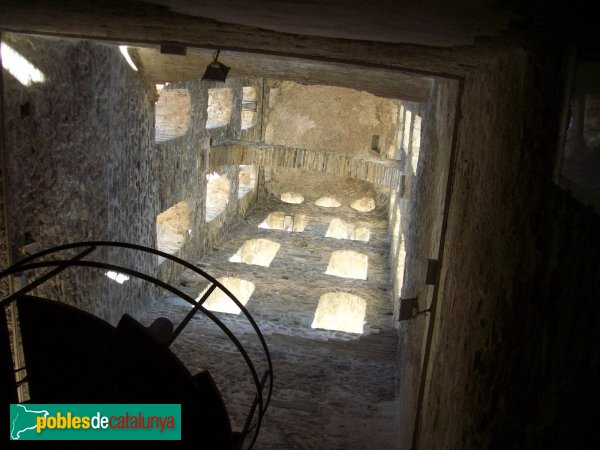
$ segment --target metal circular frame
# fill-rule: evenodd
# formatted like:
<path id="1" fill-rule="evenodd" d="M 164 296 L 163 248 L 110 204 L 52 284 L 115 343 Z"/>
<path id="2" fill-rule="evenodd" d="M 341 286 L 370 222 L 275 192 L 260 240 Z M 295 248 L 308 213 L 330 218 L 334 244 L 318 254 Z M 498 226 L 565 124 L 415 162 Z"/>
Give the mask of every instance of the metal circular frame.
<path id="1" fill-rule="evenodd" d="M 242 445 L 247 435 L 254 429 L 251 443 L 248 448 L 252 448 L 258 436 L 261 426 L 263 417 L 268 407 L 271 398 L 273 383 L 273 374 L 271 356 L 264 338 L 255 321 L 244 306 L 227 288 L 206 272 L 182 259 L 152 248 L 123 242 L 101 241 L 90 241 L 66 244 L 41 251 L 26 257 L 8 268 L 0 272 L 0 279 L 19 273 L 42 268 L 53 268 L 32 282 L 0 301 L 0 306 L 5 306 L 21 296 L 29 292 L 63 271 L 71 267 L 87 267 L 111 270 L 126 274 L 143 280 L 169 291 L 193 305 L 192 309 L 176 328 L 168 344 L 170 346 L 196 313 L 200 311 L 217 325 L 234 344 L 242 356 L 252 376 L 256 389 L 256 395 L 241 433 L 242 437 L 238 449 Z M 121 266 L 95 261 L 85 261 L 84 258 L 95 251 L 99 247 L 110 247 L 123 248 L 153 254 L 170 260 L 193 271 L 212 283 L 208 288 L 202 298 L 198 301 L 176 288 L 154 277 L 138 271 Z M 268 367 L 260 378 L 248 354 L 232 331 L 212 312 L 203 307 L 204 302 L 217 287 L 224 292 L 240 309 L 253 328 L 260 341 Z M 86 248 L 81 252 L 68 259 L 55 259 L 36 262 L 41 258 L 68 250 Z M 258 414 L 256 423 L 250 426 L 257 408 Z M 265 400 L 263 392 L 268 381 L 268 388 Z"/>

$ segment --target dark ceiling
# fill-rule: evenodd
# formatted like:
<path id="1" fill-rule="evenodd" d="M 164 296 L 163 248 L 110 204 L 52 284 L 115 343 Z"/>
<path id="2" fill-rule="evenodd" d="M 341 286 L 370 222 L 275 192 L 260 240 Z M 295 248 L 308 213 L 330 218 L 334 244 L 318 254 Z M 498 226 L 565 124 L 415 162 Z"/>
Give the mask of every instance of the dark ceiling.
<path id="1" fill-rule="evenodd" d="M 515 19 L 516 15 L 493 5 L 499 2 L 468 0 L 443 1 L 439 0 L 337 0 L 257 0 L 147 0 L 147 2 L 167 6 L 174 12 L 192 16 L 208 18 L 223 22 L 258 27 L 269 30 L 287 33 L 349 39 L 437 46 L 471 45 L 475 37 L 495 35 L 508 28 L 511 19 Z"/>

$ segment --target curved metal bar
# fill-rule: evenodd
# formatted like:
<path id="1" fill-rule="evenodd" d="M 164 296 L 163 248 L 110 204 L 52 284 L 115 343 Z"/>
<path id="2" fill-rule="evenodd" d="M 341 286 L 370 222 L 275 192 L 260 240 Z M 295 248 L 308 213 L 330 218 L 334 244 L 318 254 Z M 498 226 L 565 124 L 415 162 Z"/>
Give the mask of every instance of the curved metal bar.
<path id="1" fill-rule="evenodd" d="M 142 279 L 165 289 L 182 298 L 191 304 L 196 305 L 195 300 L 178 289 L 167 284 L 155 278 L 132 269 L 126 268 L 111 264 L 94 261 L 68 260 L 51 260 L 48 261 L 23 264 L 18 267 L 12 267 L 3 272 L 9 274 L 49 267 L 76 267 L 80 266 L 97 268 L 117 271 Z M 251 448 L 257 437 L 264 412 L 264 405 L 262 393 L 264 386 L 261 386 L 256 370 L 249 356 L 237 338 L 222 321 L 211 312 L 200 305 L 198 309 L 215 323 L 226 335 L 234 344 L 244 359 L 251 373 L 256 389 L 259 402 L 259 415 L 257 420 L 256 431 L 253 437 Z M 249 417 L 254 416 L 254 407 L 251 407 Z M 35 288 L 35 285 L 29 289 L 21 292 L 22 295 Z M 11 301 L 1 300 L 0 306 Z"/>
<path id="2" fill-rule="evenodd" d="M 146 253 L 150 253 L 168 259 L 189 269 L 200 275 L 211 282 L 216 284 L 241 310 L 254 329 L 263 348 L 269 369 L 272 375 L 272 363 L 271 356 L 261 331 L 253 318 L 246 309 L 229 290 L 209 274 L 188 262 L 184 260 L 159 250 L 131 243 L 106 241 L 88 241 L 65 244 L 41 251 L 22 259 L 10 267 L 19 267 L 29 262 L 53 253 L 57 253 L 62 251 L 85 246 L 106 247 L 117 247 L 140 251 Z M 0 279 L 8 275 L 8 268 L 0 273 Z M 271 389 L 269 389 L 269 395 L 265 410 L 269 403 Z M 272 376 L 269 383 L 272 389 Z"/>
<path id="3" fill-rule="evenodd" d="M 196 306 L 195 304 L 189 313 L 185 316 L 177 327 L 173 332 L 167 343 L 168 347 L 173 343 L 190 321 L 195 315 L 199 309 L 210 296 L 217 286 L 212 283 L 206 292 L 201 299 L 196 299 Z"/>
<path id="4" fill-rule="evenodd" d="M 37 262 L 24 265 L 20 267 L 7 269 L 8 274 L 18 273 L 41 268 L 60 266 L 71 267 L 82 266 L 106 269 L 117 271 L 142 279 L 165 289 L 182 298 L 192 305 L 196 304 L 195 300 L 191 297 L 178 289 L 170 285 L 143 273 L 134 270 L 111 264 L 92 261 L 51 260 L 47 261 Z M 4 306 L 4 303 L 11 303 L 8 297 L 0 301 L 0 306 Z M 25 291 L 19 293 L 25 294 L 34 288 L 27 286 Z"/>
<path id="5" fill-rule="evenodd" d="M 26 286 L 14 292 L 0 302 L 0 307 L 3 303 L 10 304 L 13 299 L 20 297 L 26 293 L 29 292 L 59 274 L 63 271 L 70 267 L 69 262 L 80 260 L 94 251 L 97 247 L 92 246 L 80 253 L 69 259 L 66 263 L 56 267 L 41 275 L 38 278 L 31 282 Z"/>
<path id="6" fill-rule="evenodd" d="M 38 252 L 23 259 L 0 273 L 0 279 L 11 274 L 42 267 L 48 267 L 53 265 L 72 266 L 84 266 L 111 269 L 143 279 L 167 290 L 182 298 L 191 304 L 195 305 L 195 300 L 173 287 L 157 279 L 137 271 L 114 265 L 91 261 L 68 262 L 64 261 L 53 261 L 42 263 L 27 264 L 31 261 L 55 253 L 80 247 L 113 247 L 130 249 L 153 254 L 170 260 L 187 268 L 200 275 L 221 289 L 241 310 L 254 329 L 263 349 L 267 361 L 268 369 L 263 376 L 263 381 L 259 383 L 257 373 L 249 357 L 233 333 L 213 314 L 203 307 L 199 308 L 208 317 L 221 329 L 236 346 L 242 355 L 252 374 L 257 390 L 257 396 L 259 411 L 257 422 L 244 436 L 256 426 L 256 430 L 250 447 L 252 447 L 257 438 L 261 423 L 271 399 L 273 382 L 273 373 L 271 356 L 261 331 L 253 318 L 242 304 L 227 288 L 206 272 L 182 259 L 158 250 L 130 243 L 103 241 L 90 241 L 66 244 Z M 267 374 L 269 381 L 267 400 L 264 401 L 262 393 L 265 387 L 264 379 Z M 255 414 L 251 410 L 251 415 Z"/>
<path id="7" fill-rule="evenodd" d="M 159 250 L 135 244 L 123 242 L 101 241 L 88 241 L 65 244 L 41 251 L 29 256 L 14 264 L 12 267 L 19 267 L 31 261 L 45 256 L 54 253 L 85 246 L 108 247 L 116 247 L 139 251 L 156 255 L 168 259 L 189 269 L 215 284 L 238 306 L 255 331 L 263 349 L 267 361 L 269 376 L 269 386 L 267 398 L 264 407 L 259 409 L 263 415 L 268 407 L 272 395 L 273 377 L 272 362 L 270 354 L 263 335 L 254 319 L 247 310 L 229 290 L 209 274 L 184 260 Z M 7 270 L 0 272 L 0 279 L 7 275 Z"/>
<path id="8" fill-rule="evenodd" d="M 41 251 L 26 257 L 11 266 L 12 267 L 18 267 L 36 259 L 41 258 L 50 254 L 84 246 L 107 247 L 117 247 L 140 251 L 146 253 L 150 253 L 168 259 L 189 269 L 200 275 L 211 282 L 216 284 L 239 307 L 254 329 L 260 341 L 266 356 L 269 368 L 272 372 L 272 363 L 269 351 L 261 331 L 253 318 L 246 309 L 229 290 L 209 274 L 188 262 L 182 259 L 162 251 L 140 245 L 123 242 L 101 241 L 88 241 L 65 244 Z M 0 279 L 8 275 L 8 268 L 0 273 Z"/>
<path id="9" fill-rule="evenodd" d="M 173 261 L 197 273 L 216 285 L 238 306 L 252 326 L 255 331 L 264 350 L 270 372 L 272 375 L 272 363 L 271 356 L 261 331 L 254 319 L 249 313 L 245 307 L 229 290 L 212 276 L 195 266 L 182 259 L 158 250 L 134 244 L 120 242 L 102 241 L 90 241 L 88 242 L 82 242 L 66 244 L 41 251 L 27 257 L 16 263 L 10 268 L 0 272 L 0 279 L 10 274 L 19 272 L 19 270 L 11 270 L 11 269 L 25 266 L 28 262 L 51 254 L 85 246 L 104 247 L 118 247 L 136 250 L 157 255 Z M 271 393 L 271 389 L 269 389 L 268 401 L 266 402 L 265 411 L 270 401 Z M 272 377 L 269 384 L 272 386 Z"/>

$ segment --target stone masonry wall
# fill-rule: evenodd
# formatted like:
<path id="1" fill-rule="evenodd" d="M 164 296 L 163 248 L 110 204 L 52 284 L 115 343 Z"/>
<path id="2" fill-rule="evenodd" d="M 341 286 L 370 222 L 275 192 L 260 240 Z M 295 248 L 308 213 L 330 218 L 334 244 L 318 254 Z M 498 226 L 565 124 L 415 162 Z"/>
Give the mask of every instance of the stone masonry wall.
<path id="1" fill-rule="evenodd" d="M 157 186 L 155 182 L 154 133 L 154 119 L 150 98 L 140 78 L 125 62 L 116 46 L 80 41 L 7 34 L 2 39 L 44 74 L 45 80 L 27 87 L 3 70 L 7 167 L 6 182 L 9 204 L 13 259 L 21 257 L 16 250 L 24 241 L 26 232 L 44 248 L 68 242 L 87 240 L 120 240 L 151 246 L 155 244 L 154 220 L 157 213 Z M 135 280 L 119 285 L 96 271 L 78 269 L 55 279 L 37 292 L 67 301 L 113 322 L 125 311 L 138 309 L 153 295 L 150 288 L 142 288 Z M 153 259 L 119 252 L 110 256 L 110 261 L 152 271 Z"/>
<path id="2" fill-rule="evenodd" d="M 10 260 L 8 245 L 7 226 L 7 218 L 5 213 L 6 191 L 5 193 L 4 168 L 4 162 L 5 154 L 3 132 L 4 126 L 2 122 L 0 125 L 0 267 L 4 268 L 8 267 Z M 0 282 L 0 295 L 2 299 L 9 294 L 10 287 L 7 279 Z M 3 100 L 0 95 L 0 120 L 4 121 Z M 0 93 L 3 89 L 3 73 L 0 76 Z"/>
<path id="3" fill-rule="evenodd" d="M 599 247 L 594 244 L 600 231 L 600 221 L 590 208 L 581 207 L 551 182 L 560 108 L 562 44 L 548 41 L 542 46 L 513 47 L 498 52 L 495 63 L 481 67 L 478 73 L 466 80 L 461 114 L 456 171 L 441 275 L 439 300 L 419 435 L 418 449 L 543 449 L 586 448 L 595 439 L 595 413 L 594 394 L 597 390 L 598 358 L 597 340 L 598 314 Z"/>
<path id="4" fill-rule="evenodd" d="M 316 86 L 304 85 L 288 81 L 270 81 L 266 83 L 265 98 L 265 110 L 264 143 L 309 149 L 334 151 L 349 154 L 384 158 L 388 153 L 388 148 L 395 146 L 395 133 L 398 108 L 397 101 L 380 98 L 368 93 L 334 86 Z M 377 144 L 372 142 L 374 134 L 378 136 Z M 373 143 L 378 148 L 377 152 L 372 149 Z"/>
<path id="5" fill-rule="evenodd" d="M 281 146 L 232 141 L 211 148 L 211 164 L 215 166 L 237 164 L 244 164 L 268 167 L 278 167 L 318 172 L 322 172 L 329 175 L 347 177 L 366 181 L 375 185 L 396 188 L 400 183 L 402 174 L 399 162 L 394 160 L 343 154 L 335 151 L 321 151 Z"/>
<path id="6" fill-rule="evenodd" d="M 5 71 L 4 88 L 8 190 L 13 258 L 23 257 L 16 251 L 24 242 L 26 232 L 44 248 L 65 243 L 86 240 L 113 240 L 140 244 L 156 248 L 156 216 L 180 201 L 188 202 L 192 215 L 192 233 L 177 255 L 185 259 L 195 258 L 216 242 L 221 232 L 249 211 L 256 199 L 256 190 L 238 201 L 237 192 L 239 167 L 223 166 L 217 170 L 227 175 L 232 183 L 227 209 L 215 221 L 205 224 L 206 176 L 209 165 L 209 142 L 241 138 L 240 126 L 242 86 L 262 84 L 257 79 L 229 79 L 224 85 L 233 91 L 232 117 L 227 126 L 206 130 L 208 89 L 225 87 L 220 83 L 199 81 L 168 85 L 164 90 L 179 89 L 189 91 L 190 123 L 184 135 L 154 144 L 154 92 L 150 92 L 142 77 L 128 66 L 116 46 L 80 41 L 5 34 L 4 41 L 35 65 L 45 75 L 45 81 L 26 87 Z M 52 298 L 60 298 L 115 323 L 124 312 L 139 309 L 155 295 L 155 290 L 145 283 L 132 279 L 120 285 L 104 276 L 101 270 L 75 269 L 48 283 L 39 293 Z M 167 281 L 175 279 L 180 269 L 168 261 L 158 266 L 158 258 L 121 251 L 101 251 L 100 255 L 107 261 L 138 269 Z M 250 137 L 257 133 L 256 126 L 244 131 Z"/>
<path id="7" fill-rule="evenodd" d="M 241 131 L 242 87 L 252 85 L 257 86 L 258 92 L 261 84 L 258 80 L 228 78 L 225 83 L 202 81 L 183 82 L 170 84 L 163 89 L 185 89 L 189 91 L 191 103 L 190 124 L 186 134 L 158 144 L 159 163 L 158 168 L 160 203 L 161 212 L 182 201 L 187 202 L 191 212 L 191 231 L 176 256 L 189 261 L 193 261 L 198 258 L 218 240 L 220 234 L 225 232 L 230 225 L 248 212 L 256 201 L 256 190 L 238 201 L 237 195 L 239 167 L 233 165 L 213 167 L 210 161 L 211 157 L 210 153 L 211 143 L 215 145 L 227 139 L 238 139 L 243 135 L 252 138 L 253 129 L 260 128 L 260 121 L 252 128 Z M 206 204 L 206 176 L 214 171 L 229 178 L 230 186 L 229 197 L 225 210 L 215 219 L 207 223 L 205 214 Z M 232 111 L 230 121 L 224 126 L 210 129 L 206 128 L 207 116 L 208 90 L 212 88 L 229 88 L 232 92 Z M 163 261 L 159 269 L 162 279 L 173 282 L 181 271 L 181 267 L 169 261 Z"/>
<path id="8" fill-rule="evenodd" d="M 272 399 L 255 448 L 268 449 L 313 449 L 394 448 L 390 443 L 397 442 L 398 400 L 395 395 L 395 364 L 396 336 L 389 298 L 389 265 L 387 261 L 388 238 L 385 203 L 370 212 L 358 212 L 346 205 L 335 208 L 318 207 L 308 200 L 301 204 L 287 204 L 266 192 L 260 203 L 243 221 L 233 226 L 229 235 L 195 262 L 215 277 L 234 277 L 254 283 L 254 290 L 246 306 L 264 335 L 271 353 L 275 380 Z M 254 395 L 245 364 L 236 349 L 213 323 L 201 314 L 197 314 L 174 343 L 173 350 L 193 373 L 208 368 L 220 390 L 235 430 L 241 429 Z M 311 328 L 321 295 L 333 292 L 349 293 L 365 299 L 366 307 L 362 334 Z M 326 274 L 331 254 L 337 250 L 353 250 L 368 256 L 368 275 L 365 281 Z M 244 315 L 215 313 L 239 338 L 253 360 L 260 376 L 265 368 L 265 361 L 256 338 Z M 229 259 L 250 239 L 267 239 L 280 246 L 269 267 L 233 262 Z M 331 221 L 337 218 L 353 223 L 365 222 L 370 230 L 369 242 L 325 237 Z M 156 308 L 141 321 L 148 323 L 158 316 L 167 317 L 177 325 L 189 311 L 189 305 L 167 294 L 155 302 Z M 275 210 L 296 217 L 303 213 L 309 219 L 302 233 L 258 227 Z M 176 286 L 196 298 L 207 285 L 205 279 L 185 270 Z"/>
<path id="9" fill-rule="evenodd" d="M 393 297 L 395 308 L 395 317 L 398 318 L 399 299 L 418 298 L 419 309 L 424 310 L 431 305 L 432 287 L 425 285 L 427 258 L 437 259 L 446 180 L 452 142 L 452 129 L 454 122 L 454 108 L 457 90 L 455 82 L 437 79 L 429 102 L 422 103 L 403 102 L 400 111 L 402 115 L 399 137 L 398 156 L 405 173 L 405 182 L 392 198 L 389 217 L 392 242 L 390 255 L 392 269 Z M 398 395 L 402 400 L 399 425 L 401 441 L 399 448 L 410 448 L 417 405 L 425 338 L 429 322 L 429 315 L 422 315 L 415 319 L 398 323 L 399 350 L 398 357 Z"/>

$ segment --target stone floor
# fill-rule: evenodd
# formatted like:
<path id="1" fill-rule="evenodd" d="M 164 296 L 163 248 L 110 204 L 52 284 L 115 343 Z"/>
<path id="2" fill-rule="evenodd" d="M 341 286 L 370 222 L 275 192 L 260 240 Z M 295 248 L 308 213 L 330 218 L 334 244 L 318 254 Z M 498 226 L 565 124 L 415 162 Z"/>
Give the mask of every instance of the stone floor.
<path id="1" fill-rule="evenodd" d="M 256 286 L 247 306 L 264 334 L 271 353 L 275 379 L 271 405 L 268 410 L 255 449 L 390 449 L 397 448 L 398 399 L 396 395 L 396 366 L 397 336 L 392 317 L 388 256 L 389 243 L 385 208 L 361 214 L 345 206 L 334 208 L 322 208 L 309 204 L 293 205 L 271 198 L 253 210 L 243 222 L 234 227 L 211 252 L 195 262 L 214 277 L 232 276 L 251 281 Z M 250 376 L 241 357 L 219 329 L 204 317 L 195 317 L 171 347 L 193 373 L 203 368 L 209 369 L 221 391 L 232 419 L 234 429 L 241 429 L 253 395 Z M 367 304 L 363 334 L 312 329 L 311 325 L 320 296 L 329 292 L 345 292 L 364 298 Z M 325 274 L 331 252 L 340 249 L 359 251 L 369 257 L 368 280 L 347 279 Z M 228 262 L 247 239 L 268 239 L 282 244 L 269 267 Z M 260 374 L 266 365 L 260 355 L 260 346 L 243 315 L 216 313 L 237 335 L 258 363 L 257 368 Z M 368 242 L 329 238 L 324 237 L 333 217 L 352 222 L 368 222 L 371 234 Z M 310 220 L 303 233 L 262 228 L 258 226 L 270 212 L 280 211 L 288 215 L 306 214 Z M 190 308 L 176 298 L 166 295 L 155 303 L 153 309 L 140 319 L 146 323 L 158 316 L 170 317 L 176 325 Z M 184 273 L 177 286 L 195 299 L 207 284 L 193 273 Z"/>

